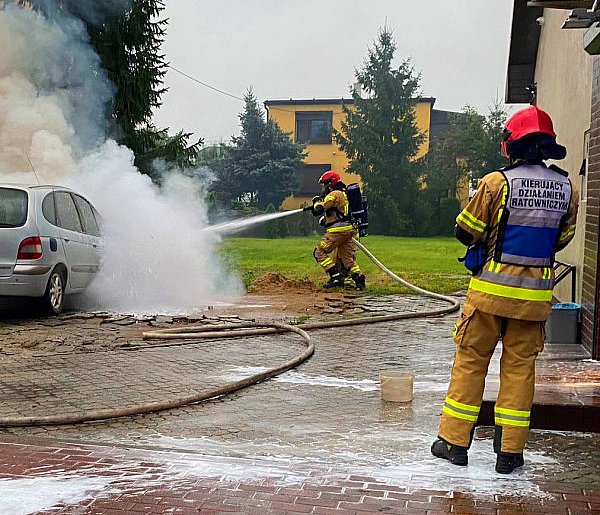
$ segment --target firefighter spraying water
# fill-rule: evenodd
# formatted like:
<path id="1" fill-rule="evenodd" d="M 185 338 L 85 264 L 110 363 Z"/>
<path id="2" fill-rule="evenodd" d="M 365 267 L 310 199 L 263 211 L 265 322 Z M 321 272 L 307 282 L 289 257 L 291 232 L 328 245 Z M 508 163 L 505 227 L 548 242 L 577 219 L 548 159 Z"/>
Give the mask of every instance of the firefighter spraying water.
<path id="1" fill-rule="evenodd" d="M 329 170 L 320 177 L 319 183 L 323 185 L 323 194 L 313 198 L 312 205 L 304 209 L 311 211 L 314 216 L 320 216 L 319 223 L 327 231 L 319 241 L 313 252 L 316 261 L 329 276 L 329 280 L 324 284 L 323 288 L 343 287 L 346 280 L 353 281 L 358 290 L 364 290 L 366 285 L 365 277 L 355 259 L 356 248 L 353 240 L 359 235 L 364 236 L 368 226 L 367 203 L 365 198 L 361 194 L 358 184 L 345 185 L 336 171 Z M 335 259 L 330 256 L 335 250 Z"/>

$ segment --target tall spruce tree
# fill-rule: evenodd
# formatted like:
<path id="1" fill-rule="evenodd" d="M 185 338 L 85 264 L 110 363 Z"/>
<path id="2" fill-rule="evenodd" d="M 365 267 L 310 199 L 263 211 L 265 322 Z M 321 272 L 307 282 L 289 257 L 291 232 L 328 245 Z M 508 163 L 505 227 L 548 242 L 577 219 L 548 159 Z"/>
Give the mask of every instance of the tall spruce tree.
<path id="1" fill-rule="evenodd" d="M 109 78 L 116 87 L 116 93 L 108 117 L 112 123 L 110 136 L 131 149 L 135 155 L 135 164 L 140 170 L 158 180 L 160 174 L 153 166 L 156 158 L 182 168 L 193 166 L 202 143 L 201 139 L 194 144 L 188 144 L 192 134 L 181 131 L 170 137 L 168 128 L 158 129 L 151 123 L 152 111 L 161 105 L 161 97 L 167 89 L 163 87 L 163 79 L 168 65 L 160 49 L 165 36 L 167 20 L 160 18 L 164 7 L 164 0 L 105 0 L 101 2 L 93 0 L 28 0 L 33 8 L 42 11 L 49 17 L 54 16 L 61 11 L 83 22 L 90 37 L 90 41 L 100 58 Z"/>
<path id="2" fill-rule="evenodd" d="M 161 106 L 161 97 L 166 91 L 162 83 L 168 65 L 160 49 L 166 33 L 167 20 L 160 17 L 164 8 L 164 0 L 133 0 L 130 8 L 120 16 L 106 23 L 89 25 L 89 30 L 92 42 L 101 58 L 109 77 L 118 88 L 111 115 L 118 128 L 117 139 L 134 151 L 135 164 L 141 171 L 158 180 L 159 174 L 152 164 L 158 159 L 182 168 L 194 166 L 198 152 L 202 144 L 202 139 L 190 145 L 191 133 L 180 131 L 170 136 L 168 128 L 157 129 L 151 122 L 152 110 Z"/>
<path id="3" fill-rule="evenodd" d="M 346 118 L 339 131 L 334 132 L 337 142 L 350 158 L 349 171 L 361 175 L 365 193 L 369 199 L 371 232 L 382 234 L 409 235 L 416 234 L 418 228 L 417 197 L 419 175 L 423 167 L 417 155 L 425 137 L 419 132 L 416 122 L 415 107 L 418 101 L 420 77 L 416 75 L 409 59 L 402 61 L 398 67 L 394 67 L 393 62 L 396 45 L 391 31 L 385 27 L 380 32 L 363 65 L 355 74 L 359 87 L 352 91 L 353 105 L 344 108 Z"/>
<path id="4" fill-rule="evenodd" d="M 296 173 L 300 168 L 303 158 L 303 146 L 293 143 L 287 134 L 282 131 L 276 123 L 271 120 L 265 120 L 265 116 L 251 88 L 244 97 L 244 110 L 240 115 L 241 134 L 232 138 L 232 145 L 226 148 L 224 157 L 215 161 L 211 167 L 219 180 L 212 186 L 217 197 L 237 201 L 240 205 L 251 206 L 264 210 L 270 203 L 278 207 L 285 197 L 293 193 L 297 186 Z"/>

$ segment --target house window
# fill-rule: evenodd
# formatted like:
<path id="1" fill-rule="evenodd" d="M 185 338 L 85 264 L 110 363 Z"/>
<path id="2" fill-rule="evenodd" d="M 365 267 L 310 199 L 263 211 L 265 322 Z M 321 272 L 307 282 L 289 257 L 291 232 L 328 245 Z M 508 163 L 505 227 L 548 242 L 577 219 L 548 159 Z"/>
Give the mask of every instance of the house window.
<path id="1" fill-rule="evenodd" d="M 318 164 L 316 165 L 304 165 L 298 173 L 297 177 L 299 186 L 298 193 L 299 196 L 313 196 L 321 193 L 322 188 L 318 181 L 322 174 L 331 169 L 331 164 Z"/>
<path id="2" fill-rule="evenodd" d="M 310 144 L 331 144 L 332 140 L 332 121 L 333 113 L 330 111 L 316 111 L 314 112 L 296 112 L 296 142 Z"/>

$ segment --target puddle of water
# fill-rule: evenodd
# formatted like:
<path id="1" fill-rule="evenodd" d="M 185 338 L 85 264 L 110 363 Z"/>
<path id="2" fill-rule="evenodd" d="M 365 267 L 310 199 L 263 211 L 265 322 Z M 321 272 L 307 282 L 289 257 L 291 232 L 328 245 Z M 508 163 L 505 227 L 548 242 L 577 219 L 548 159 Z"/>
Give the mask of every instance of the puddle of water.
<path id="1" fill-rule="evenodd" d="M 346 379 L 333 376 L 319 375 L 312 375 L 292 370 L 278 376 L 272 379 L 274 381 L 297 385 L 319 386 L 337 388 L 350 388 L 366 392 L 376 391 L 380 391 L 380 383 L 378 380 L 366 379 Z M 448 377 L 443 375 L 430 375 L 422 377 L 429 380 L 415 380 L 413 386 L 414 392 L 446 392 L 448 384 Z M 236 381 L 267 370 L 265 367 L 243 367 L 232 367 L 229 372 L 217 377 L 226 381 Z"/>
<path id="2" fill-rule="evenodd" d="M 272 379 L 274 381 L 298 385 L 320 386 L 338 388 L 351 388 L 363 391 L 376 391 L 380 390 L 379 381 L 367 379 L 345 379 L 331 376 L 319 375 L 311 375 L 295 371 L 289 371 Z M 265 367 L 232 367 L 228 373 L 218 376 L 219 378 L 229 381 L 236 381 L 267 370 Z"/>

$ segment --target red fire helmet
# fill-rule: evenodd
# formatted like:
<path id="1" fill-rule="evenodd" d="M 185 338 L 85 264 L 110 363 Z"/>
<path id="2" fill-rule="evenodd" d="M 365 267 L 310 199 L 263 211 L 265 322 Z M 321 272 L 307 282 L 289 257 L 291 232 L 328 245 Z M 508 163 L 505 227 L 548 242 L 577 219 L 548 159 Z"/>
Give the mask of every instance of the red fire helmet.
<path id="1" fill-rule="evenodd" d="M 517 140 L 531 134 L 537 133 L 541 133 L 556 137 L 553 127 L 552 121 L 549 115 L 536 106 L 531 106 L 527 108 L 519 111 L 509 118 L 504 128 L 502 148 L 507 156 L 506 149 L 507 143 Z"/>
<path id="2" fill-rule="evenodd" d="M 341 177 L 340 176 L 337 172 L 333 170 L 329 170 L 322 175 L 319 180 L 320 185 L 321 184 L 329 184 L 332 186 L 341 181 Z"/>

